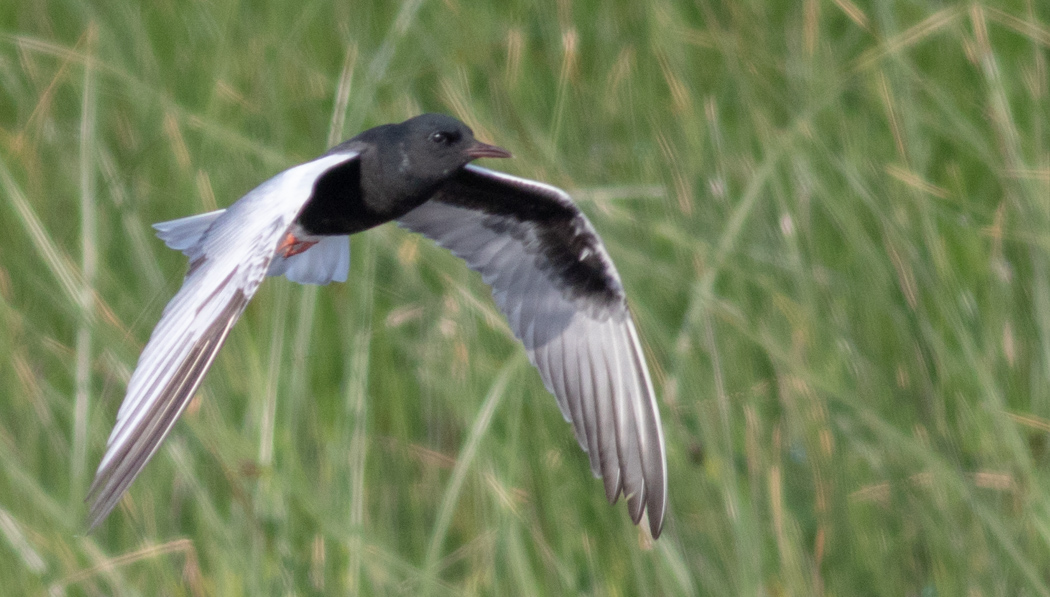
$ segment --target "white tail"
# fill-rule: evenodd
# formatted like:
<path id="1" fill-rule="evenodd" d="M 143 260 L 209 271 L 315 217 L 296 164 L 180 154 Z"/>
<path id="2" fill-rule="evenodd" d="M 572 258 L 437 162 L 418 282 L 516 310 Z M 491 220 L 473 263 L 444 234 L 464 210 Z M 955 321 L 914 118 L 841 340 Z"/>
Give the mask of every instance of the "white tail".
<path id="1" fill-rule="evenodd" d="M 272 261 L 267 272 L 267 276 L 284 276 L 291 281 L 302 284 L 324 285 L 333 282 L 345 282 L 348 275 L 350 260 L 348 235 L 325 237 L 315 245 L 304 252 L 288 257 L 276 256 Z M 182 252 L 192 258 L 193 250 L 217 218 L 223 214 L 225 209 L 154 224 L 157 235 L 168 247 Z"/>

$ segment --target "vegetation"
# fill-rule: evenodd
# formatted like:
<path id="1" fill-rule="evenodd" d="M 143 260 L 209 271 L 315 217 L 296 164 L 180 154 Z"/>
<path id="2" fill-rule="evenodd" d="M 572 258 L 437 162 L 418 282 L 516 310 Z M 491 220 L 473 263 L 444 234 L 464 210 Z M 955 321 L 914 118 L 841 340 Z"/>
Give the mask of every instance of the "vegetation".
<path id="1" fill-rule="evenodd" d="M 214 2 L 50 0 L 0 3 L 0 573 L 4 594 L 101 595 L 431 594 L 436 595 L 1050 595 L 1050 3 L 1034 0 L 957 3 L 928 0 L 553 2 Z M 427 241 L 389 225 L 354 238 L 350 282 L 317 289 L 267 280 L 171 437 L 100 531 L 85 535 L 83 500 L 139 352 L 185 270 L 185 258 L 153 238 L 149 224 L 227 205 L 268 177 L 369 126 L 424 112 L 447 111 L 472 125 L 480 138 L 512 149 L 517 158 L 494 166 L 570 189 L 603 236 L 628 289 L 660 397 L 669 453 L 670 513 L 663 537 L 650 546 L 620 504 L 610 508 L 575 439 L 474 273 Z"/>

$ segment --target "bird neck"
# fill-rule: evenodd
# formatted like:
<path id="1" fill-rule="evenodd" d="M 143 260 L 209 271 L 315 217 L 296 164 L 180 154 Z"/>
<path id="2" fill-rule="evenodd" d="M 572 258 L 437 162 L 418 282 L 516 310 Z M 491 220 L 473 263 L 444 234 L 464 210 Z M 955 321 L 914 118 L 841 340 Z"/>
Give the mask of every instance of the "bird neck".
<path id="1" fill-rule="evenodd" d="M 392 144 L 384 149 L 365 153 L 361 159 L 361 180 L 362 198 L 366 206 L 377 214 L 390 218 L 397 218 L 426 201 L 432 195 L 441 182 L 413 175 L 407 151 L 399 144 Z"/>

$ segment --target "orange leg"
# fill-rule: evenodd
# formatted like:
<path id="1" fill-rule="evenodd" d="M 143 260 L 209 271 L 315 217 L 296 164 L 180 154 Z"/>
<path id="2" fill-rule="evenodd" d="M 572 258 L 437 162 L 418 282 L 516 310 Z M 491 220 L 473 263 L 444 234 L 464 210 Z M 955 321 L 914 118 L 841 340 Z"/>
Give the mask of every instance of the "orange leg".
<path id="1" fill-rule="evenodd" d="M 292 233 L 288 233 L 276 249 L 276 254 L 281 257 L 288 258 L 306 251 L 317 243 L 317 241 L 304 241 L 297 238 Z"/>

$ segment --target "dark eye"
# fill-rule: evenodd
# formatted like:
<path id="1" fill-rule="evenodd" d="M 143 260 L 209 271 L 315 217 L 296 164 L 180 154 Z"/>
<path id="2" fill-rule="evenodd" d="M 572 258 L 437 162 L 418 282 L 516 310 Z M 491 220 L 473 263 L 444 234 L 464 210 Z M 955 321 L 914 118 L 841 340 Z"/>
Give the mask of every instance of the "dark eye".
<path id="1" fill-rule="evenodd" d="M 447 132 L 439 131 L 431 134 L 429 138 L 431 142 L 447 146 L 459 140 L 460 135 L 455 132 Z"/>

